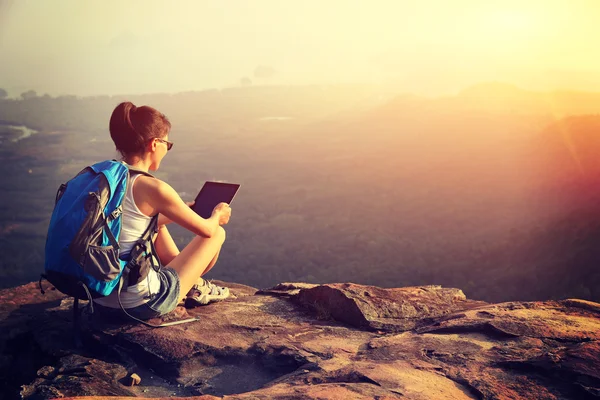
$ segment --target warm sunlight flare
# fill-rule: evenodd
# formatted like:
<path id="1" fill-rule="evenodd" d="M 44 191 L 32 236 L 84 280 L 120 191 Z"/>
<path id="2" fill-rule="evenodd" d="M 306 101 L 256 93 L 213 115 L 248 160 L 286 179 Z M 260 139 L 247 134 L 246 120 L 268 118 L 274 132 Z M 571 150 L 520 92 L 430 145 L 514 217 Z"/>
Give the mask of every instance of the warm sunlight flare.
<path id="1" fill-rule="evenodd" d="M 583 175 L 585 171 L 581 161 L 578 152 L 577 154 L 577 149 L 571 138 L 571 133 L 565 123 L 562 121 L 558 124 L 559 126 L 560 134 L 566 149 L 569 155 L 573 158 L 573 162 L 575 163 L 580 174 Z"/>

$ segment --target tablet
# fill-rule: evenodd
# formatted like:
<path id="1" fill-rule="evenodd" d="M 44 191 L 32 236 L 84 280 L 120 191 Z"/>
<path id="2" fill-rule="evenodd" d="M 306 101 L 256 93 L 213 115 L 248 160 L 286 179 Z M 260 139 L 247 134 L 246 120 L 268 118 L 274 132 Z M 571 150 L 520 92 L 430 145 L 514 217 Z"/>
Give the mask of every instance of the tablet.
<path id="1" fill-rule="evenodd" d="M 206 219 L 210 218 L 213 210 L 216 205 L 222 202 L 230 204 L 235 196 L 240 186 L 239 184 L 207 181 L 203 186 L 195 199 L 195 203 L 192 208 L 197 214 Z"/>

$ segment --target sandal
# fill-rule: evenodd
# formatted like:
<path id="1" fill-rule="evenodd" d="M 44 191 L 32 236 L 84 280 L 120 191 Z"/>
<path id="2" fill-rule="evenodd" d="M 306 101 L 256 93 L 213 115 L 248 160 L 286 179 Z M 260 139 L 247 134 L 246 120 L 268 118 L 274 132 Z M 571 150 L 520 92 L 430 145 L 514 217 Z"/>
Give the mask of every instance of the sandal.
<path id="1" fill-rule="evenodd" d="M 192 286 L 192 287 L 186 296 L 185 302 L 185 306 L 189 308 L 207 304 L 211 302 L 221 301 L 229 297 L 229 289 L 226 287 L 220 287 L 206 280 L 202 279 L 203 283 L 202 285 L 196 284 Z"/>

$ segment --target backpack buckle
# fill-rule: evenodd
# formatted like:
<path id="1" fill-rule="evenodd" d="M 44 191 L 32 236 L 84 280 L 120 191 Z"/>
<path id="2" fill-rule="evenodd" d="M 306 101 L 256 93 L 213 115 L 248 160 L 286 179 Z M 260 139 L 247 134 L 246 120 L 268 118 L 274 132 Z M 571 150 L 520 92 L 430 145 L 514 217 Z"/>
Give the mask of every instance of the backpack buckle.
<path id="1" fill-rule="evenodd" d="M 110 218 L 113 220 L 117 218 L 118 218 L 118 216 L 122 214 L 122 205 L 120 205 L 110 214 Z"/>

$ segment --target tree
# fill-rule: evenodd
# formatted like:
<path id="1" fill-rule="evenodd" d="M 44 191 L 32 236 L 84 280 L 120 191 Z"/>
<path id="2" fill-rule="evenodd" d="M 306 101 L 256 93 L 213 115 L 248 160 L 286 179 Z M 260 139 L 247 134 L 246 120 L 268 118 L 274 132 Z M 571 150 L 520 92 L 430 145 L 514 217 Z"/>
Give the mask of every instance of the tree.
<path id="1" fill-rule="evenodd" d="M 0 99 L 5 99 L 8 95 L 7 91 L 1 88 L 0 89 Z"/>
<path id="2" fill-rule="evenodd" d="M 21 94 L 21 98 L 24 100 L 32 99 L 33 98 L 37 97 L 37 93 L 33 90 L 29 90 L 29 91 L 24 92 Z"/>

